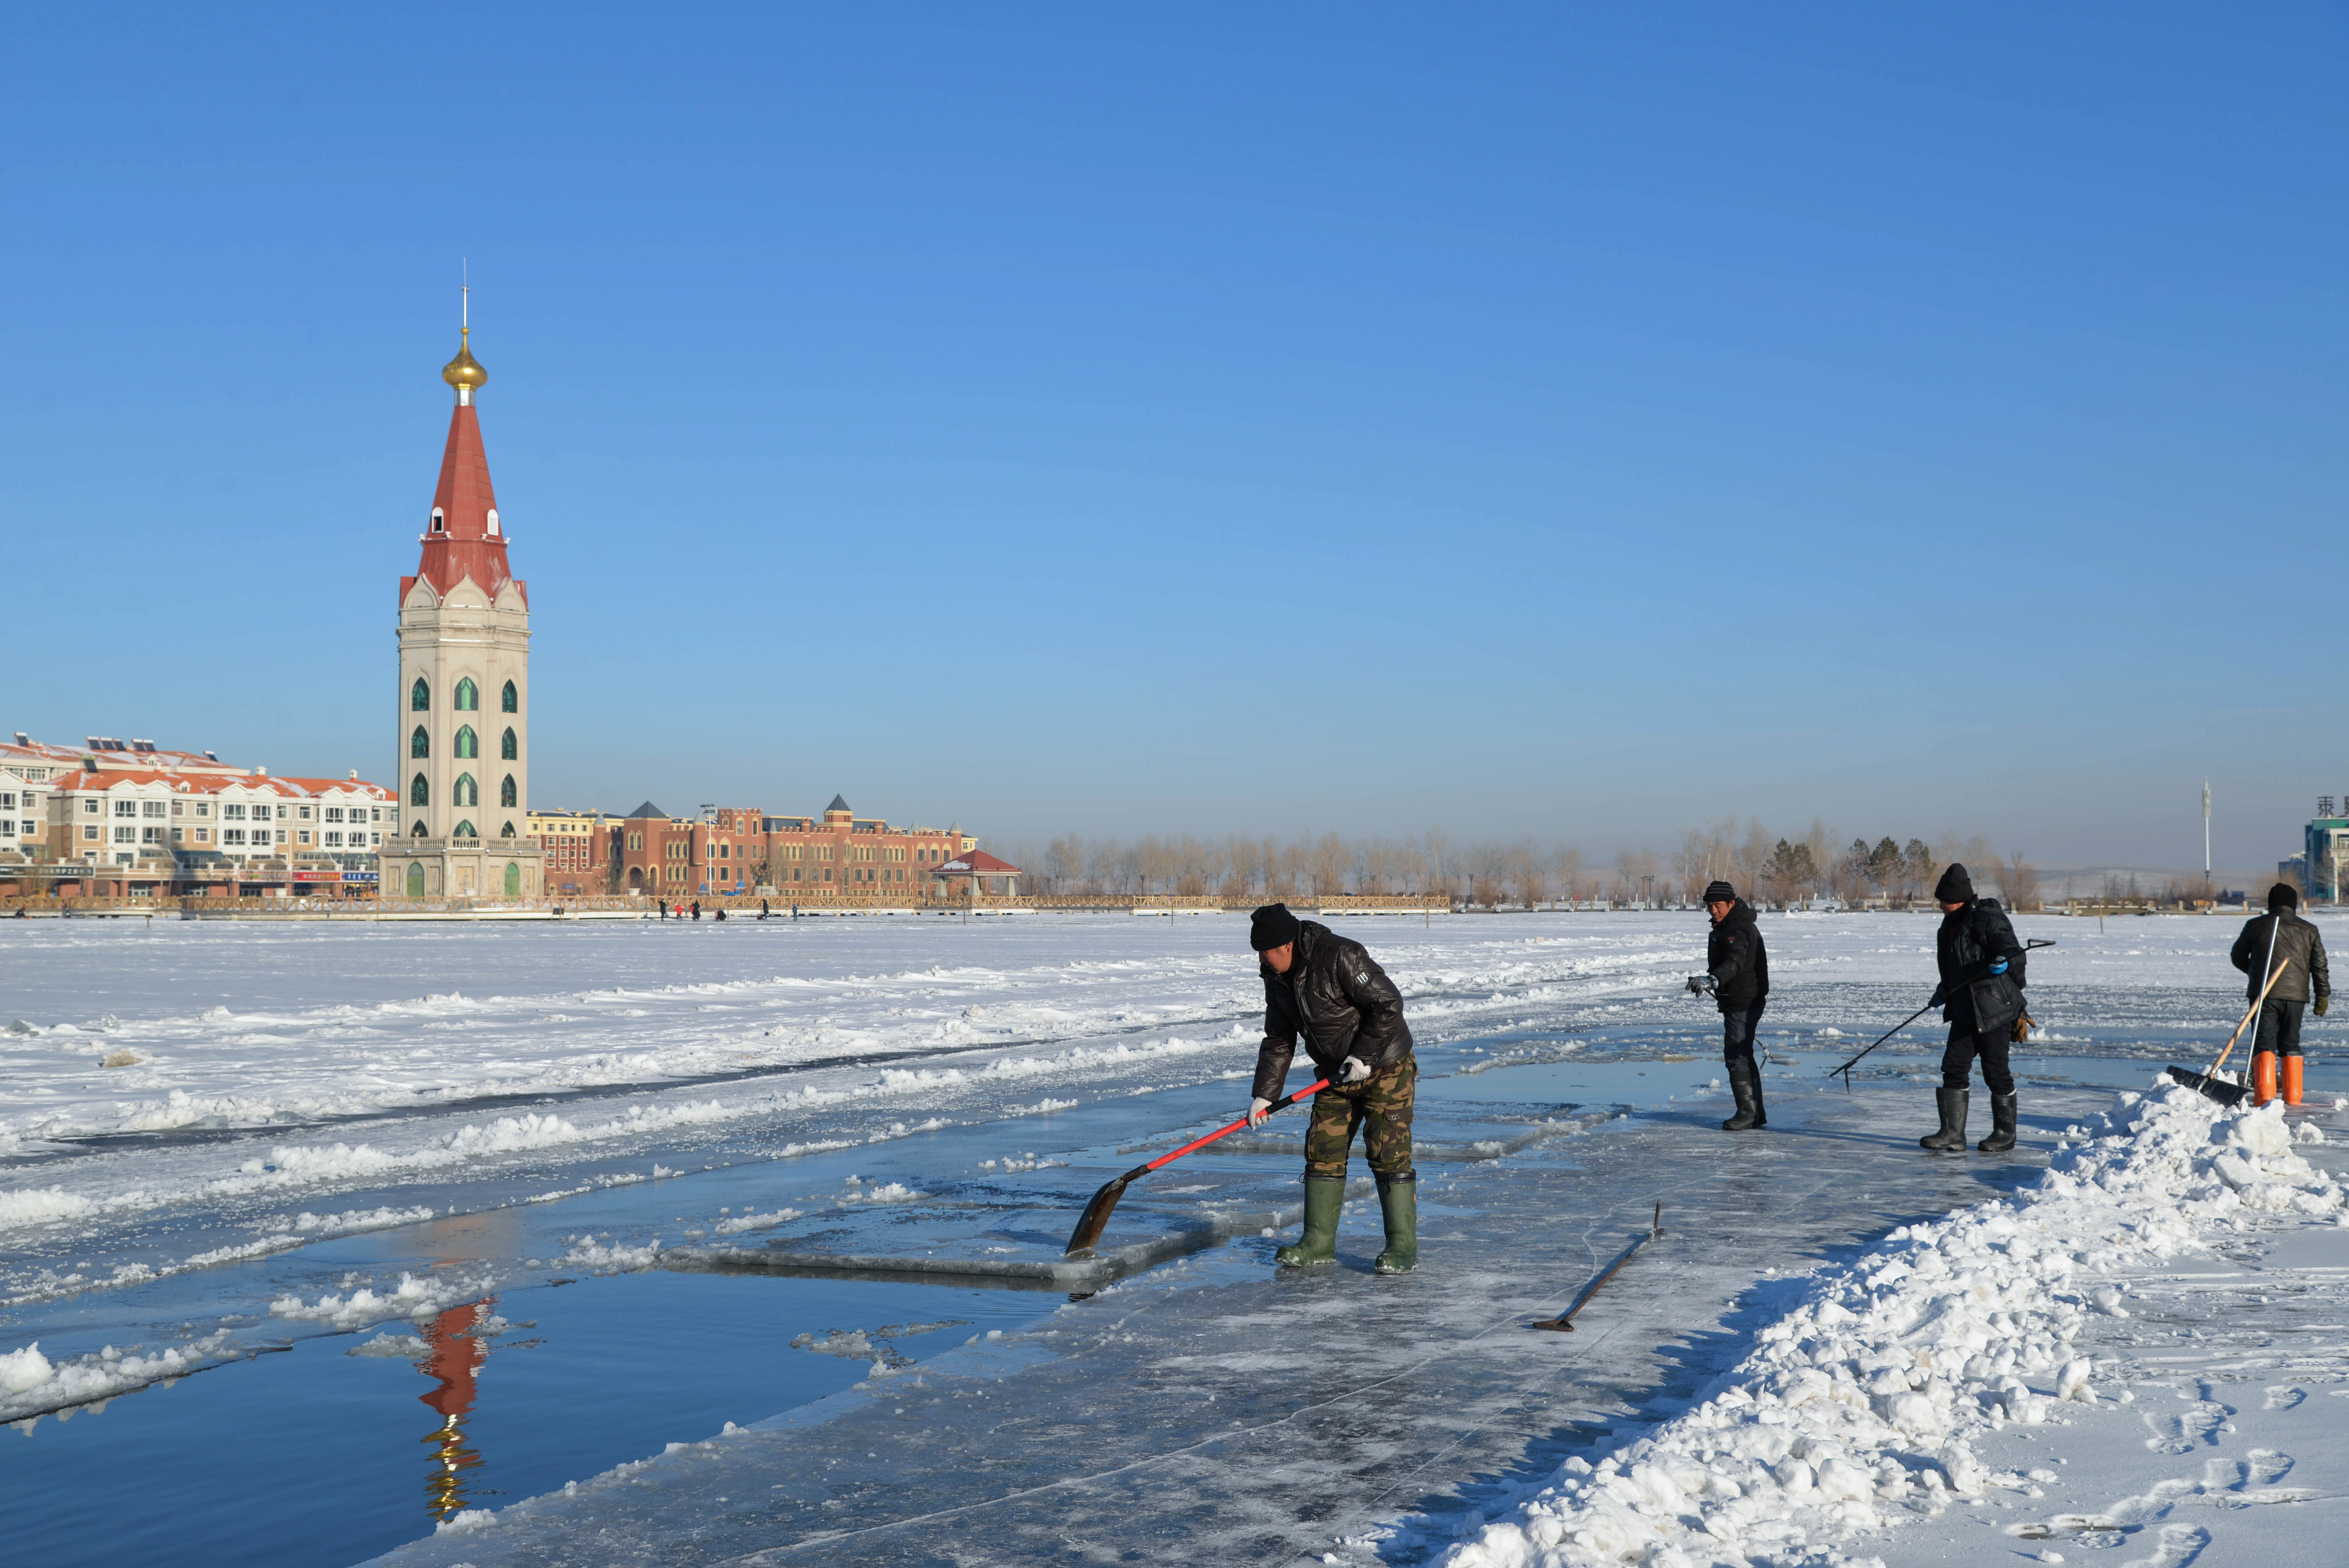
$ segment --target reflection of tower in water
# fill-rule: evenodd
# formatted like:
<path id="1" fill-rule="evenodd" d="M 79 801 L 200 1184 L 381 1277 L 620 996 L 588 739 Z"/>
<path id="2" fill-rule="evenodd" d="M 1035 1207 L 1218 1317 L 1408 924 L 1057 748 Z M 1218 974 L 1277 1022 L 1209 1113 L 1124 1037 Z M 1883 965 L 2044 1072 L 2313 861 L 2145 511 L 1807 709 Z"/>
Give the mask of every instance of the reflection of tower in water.
<path id="1" fill-rule="evenodd" d="M 419 1368 L 438 1382 L 435 1389 L 419 1398 L 442 1417 L 440 1427 L 422 1439 L 436 1446 L 434 1463 L 427 1483 L 429 1510 L 436 1521 L 449 1520 L 466 1507 L 463 1470 L 481 1463 L 481 1455 L 463 1443 L 463 1426 L 476 1398 L 478 1375 L 489 1347 L 475 1330 L 488 1320 L 496 1300 L 494 1296 L 441 1312 L 426 1331 L 430 1351 Z"/>

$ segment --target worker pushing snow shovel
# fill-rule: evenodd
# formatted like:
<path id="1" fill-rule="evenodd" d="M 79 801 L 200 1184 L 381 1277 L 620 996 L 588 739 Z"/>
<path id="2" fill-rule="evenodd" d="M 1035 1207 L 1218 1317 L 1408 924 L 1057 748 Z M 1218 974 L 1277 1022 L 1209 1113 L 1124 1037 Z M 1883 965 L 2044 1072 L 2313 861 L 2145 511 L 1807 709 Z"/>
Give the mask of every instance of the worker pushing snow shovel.
<path id="1" fill-rule="evenodd" d="M 2230 962 L 2248 975 L 2247 998 L 2257 1009 L 2251 1079 L 2254 1103 L 2263 1105 L 2279 1097 L 2278 1068 L 2282 1067 L 2282 1097 L 2287 1105 L 2299 1106 L 2302 1098 L 2302 1021 L 2313 996 L 2314 1014 L 2323 1017 L 2330 1006 L 2329 967 L 2319 928 L 2296 913 L 2298 892 L 2288 883 L 2277 882 L 2266 897 L 2269 913 L 2248 921 L 2230 950 Z M 2271 956 L 2255 970 L 2254 964 L 2264 954 Z"/>
<path id="2" fill-rule="evenodd" d="M 1278 902 L 1253 912 L 1250 938 L 1265 986 L 1266 1017 L 1248 1120 L 1258 1125 L 1275 1109 L 1300 1035 L 1310 1060 L 1328 1082 L 1314 1098 L 1306 1145 L 1304 1231 L 1299 1243 L 1278 1249 L 1275 1258 L 1285 1266 L 1332 1262 L 1350 1143 L 1359 1127 L 1379 1192 L 1387 1242 L 1374 1266 L 1381 1274 L 1408 1274 L 1416 1264 L 1416 1186 L 1411 1150 L 1417 1064 L 1400 993 L 1362 945 L 1313 921 L 1302 922 Z"/>

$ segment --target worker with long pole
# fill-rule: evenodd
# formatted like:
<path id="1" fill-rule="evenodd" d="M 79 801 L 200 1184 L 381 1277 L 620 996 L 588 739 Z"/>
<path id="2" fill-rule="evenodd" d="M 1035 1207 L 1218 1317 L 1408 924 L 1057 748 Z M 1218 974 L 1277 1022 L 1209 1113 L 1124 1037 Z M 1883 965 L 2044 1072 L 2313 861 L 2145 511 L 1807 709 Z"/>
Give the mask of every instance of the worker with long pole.
<path id="1" fill-rule="evenodd" d="M 1977 1057 L 1992 1099 L 1993 1130 L 1978 1146 L 1984 1152 L 2003 1152 L 2015 1147 L 2018 1115 L 2015 1085 L 2009 1064 L 2009 1050 L 2024 1019 L 2025 950 L 1997 900 L 1978 898 L 1965 866 L 1953 862 L 1940 878 L 1933 895 L 1945 915 L 1937 935 L 1937 957 L 1941 984 L 1933 995 L 1951 1027 L 1942 1062 L 1942 1085 L 1936 1094 L 1940 1127 L 1919 1140 L 1925 1150 L 1960 1153 L 1965 1149 L 1971 1068 Z"/>
<path id="2" fill-rule="evenodd" d="M 1416 1264 L 1416 1184 L 1411 1148 L 1417 1063 L 1399 991 L 1361 944 L 1316 922 L 1301 921 L 1278 902 L 1253 912 L 1250 938 L 1265 988 L 1266 1016 L 1248 1119 L 1258 1124 L 1276 1109 L 1299 1037 L 1319 1076 L 1329 1081 L 1314 1098 L 1306 1141 L 1304 1227 L 1299 1242 L 1276 1251 L 1277 1262 L 1292 1266 L 1333 1262 L 1350 1149 L 1358 1128 L 1378 1187 L 1387 1243 L 1374 1264 L 1380 1274 L 1408 1274 Z"/>

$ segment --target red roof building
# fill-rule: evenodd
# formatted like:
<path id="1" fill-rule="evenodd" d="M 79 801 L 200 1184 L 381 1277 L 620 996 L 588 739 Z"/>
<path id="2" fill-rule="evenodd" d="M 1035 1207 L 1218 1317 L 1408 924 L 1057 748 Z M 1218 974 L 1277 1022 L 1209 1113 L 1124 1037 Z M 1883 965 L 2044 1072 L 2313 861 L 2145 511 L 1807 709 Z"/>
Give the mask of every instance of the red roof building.
<path id="1" fill-rule="evenodd" d="M 957 896 L 968 896 L 972 892 L 990 895 L 1016 896 L 1018 877 L 1023 873 L 1021 868 L 982 851 L 971 850 L 937 867 L 933 874 Z"/>

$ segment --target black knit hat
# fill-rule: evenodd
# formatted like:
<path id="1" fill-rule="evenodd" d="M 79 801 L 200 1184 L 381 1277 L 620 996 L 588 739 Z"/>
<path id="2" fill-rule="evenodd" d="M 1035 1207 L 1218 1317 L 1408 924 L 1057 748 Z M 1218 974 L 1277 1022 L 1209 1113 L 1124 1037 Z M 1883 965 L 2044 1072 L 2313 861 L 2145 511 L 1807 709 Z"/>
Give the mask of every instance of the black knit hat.
<path id="1" fill-rule="evenodd" d="M 1734 903 L 1736 896 L 1731 883 L 1722 880 L 1716 880 L 1710 882 L 1705 889 L 1701 902 L 1707 904 L 1717 903 Z"/>
<path id="2" fill-rule="evenodd" d="M 1284 903 L 1275 903 L 1257 908 L 1252 913 L 1250 939 L 1252 949 L 1259 953 L 1292 943 L 1299 933 L 1299 923 Z"/>
<path id="3" fill-rule="evenodd" d="M 2299 901 L 2298 892 L 2290 884 L 2285 882 L 2278 882 L 2269 890 L 2266 902 L 2269 910 L 2289 909 L 2297 907 Z"/>
<path id="4" fill-rule="evenodd" d="M 1946 870 L 1938 882 L 1933 895 L 1936 903 L 1946 903 L 1972 902 L 1976 895 L 1968 871 L 1961 863 L 1953 862 Z"/>

